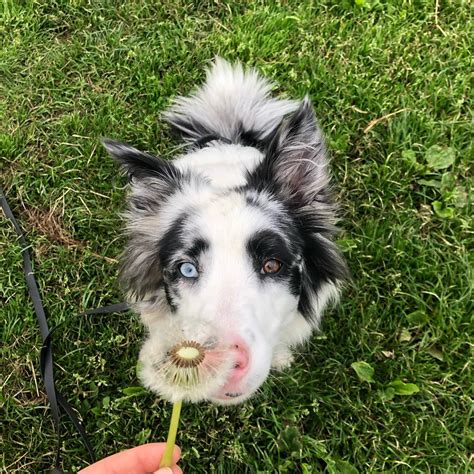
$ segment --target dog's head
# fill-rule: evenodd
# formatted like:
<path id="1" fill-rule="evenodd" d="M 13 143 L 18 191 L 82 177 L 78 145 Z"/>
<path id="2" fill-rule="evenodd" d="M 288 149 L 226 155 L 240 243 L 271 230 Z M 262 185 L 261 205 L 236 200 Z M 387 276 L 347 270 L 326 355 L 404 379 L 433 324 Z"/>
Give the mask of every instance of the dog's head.
<path id="1" fill-rule="evenodd" d="M 131 188 L 126 215 L 128 242 L 123 256 L 121 278 L 129 299 L 140 313 L 150 333 L 141 353 L 142 375 L 145 384 L 170 399 L 184 397 L 190 400 L 208 399 L 223 404 L 239 403 L 253 394 L 265 380 L 272 365 L 280 367 L 290 363 L 290 348 L 307 338 L 317 323 L 326 304 L 338 295 L 340 283 L 346 276 L 346 266 L 333 240 L 335 216 L 329 188 L 328 166 L 324 144 L 309 101 L 305 99 L 294 113 L 282 122 L 271 138 L 258 165 L 247 172 L 244 183 L 236 187 L 218 187 L 205 177 L 121 143 L 105 140 L 104 144 L 110 154 L 120 162 L 130 178 Z M 161 367 L 176 333 L 182 339 L 193 339 L 209 347 L 206 378 L 191 389 L 174 386 Z"/>

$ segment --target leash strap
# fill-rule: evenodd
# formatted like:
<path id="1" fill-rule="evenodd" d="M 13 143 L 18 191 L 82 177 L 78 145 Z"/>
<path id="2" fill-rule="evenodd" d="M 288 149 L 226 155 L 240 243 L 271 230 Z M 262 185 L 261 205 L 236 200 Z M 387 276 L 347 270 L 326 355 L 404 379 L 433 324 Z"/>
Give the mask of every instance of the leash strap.
<path id="1" fill-rule="evenodd" d="M 62 439 L 60 427 L 61 408 L 67 415 L 79 434 L 93 464 L 96 460 L 94 450 L 83 426 L 70 405 L 56 387 L 54 380 L 54 370 L 52 346 L 52 335 L 60 325 L 49 330 L 46 311 L 44 307 L 33 271 L 31 259 L 28 250 L 28 245 L 19 225 L 14 216 L 8 203 L 2 188 L 0 186 L 0 194 L 1 206 L 7 218 L 11 221 L 22 247 L 23 269 L 30 297 L 33 303 L 43 343 L 40 353 L 40 368 L 47 397 L 50 405 L 58 441 L 55 462 L 55 466 L 51 472 L 57 474 L 62 473 L 60 452 Z M 130 307 L 125 303 L 119 303 L 80 313 L 76 316 L 83 316 L 95 314 L 106 314 L 127 311 Z"/>

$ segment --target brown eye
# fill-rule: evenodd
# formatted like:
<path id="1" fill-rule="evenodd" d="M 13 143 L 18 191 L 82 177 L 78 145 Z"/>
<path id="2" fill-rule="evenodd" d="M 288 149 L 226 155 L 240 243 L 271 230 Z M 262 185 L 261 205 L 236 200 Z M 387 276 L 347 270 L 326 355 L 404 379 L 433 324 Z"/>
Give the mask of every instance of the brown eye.
<path id="1" fill-rule="evenodd" d="M 274 274 L 279 272 L 282 266 L 281 262 L 275 259 L 267 259 L 263 264 L 261 271 L 262 274 Z"/>

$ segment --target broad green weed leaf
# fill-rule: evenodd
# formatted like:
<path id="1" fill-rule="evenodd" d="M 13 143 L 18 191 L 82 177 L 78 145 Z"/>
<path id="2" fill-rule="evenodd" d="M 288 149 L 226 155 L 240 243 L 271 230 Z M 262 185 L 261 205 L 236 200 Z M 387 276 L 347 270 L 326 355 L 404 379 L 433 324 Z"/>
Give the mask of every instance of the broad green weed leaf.
<path id="1" fill-rule="evenodd" d="M 430 180 L 420 179 L 416 181 L 418 184 L 431 187 L 436 187 L 434 188 L 440 189 L 441 187 L 441 181 L 433 179 Z"/>
<path id="2" fill-rule="evenodd" d="M 449 167 L 454 163 L 455 159 L 455 153 L 453 149 L 449 147 L 442 147 L 438 145 L 432 145 L 426 152 L 425 157 L 427 164 L 430 169 L 436 170 L 445 169 Z"/>
<path id="3" fill-rule="evenodd" d="M 301 438 L 301 434 L 297 427 L 293 426 L 289 426 L 283 431 L 280 434 L 278 442 L 279 449 L 284 452 L 291 453 L 295 453 L 300 451 L 302 447 Z"/>
<path id="4" fill-rule="evenodd" d="M 455 207 L 459 208 L 463 208 L 470 203 L 471 199 L 471 197 L 468 192 L 467 192 L 465 187 L 461 186 L 457 186 L 453 189 L 452 194 L 452 198 L 451 200 Z"/>
<path id="5" fill-rule="evenodd" d="M 102 400 L 102 405 L 105 409 L 109 408 L 110 404 L 110 398 L 109 396 L 105 396 Z"/>
<path id="6" fill-rule="evenodd" d="M 405 383 L 400 380 L 396 380 L 391 382 L 390 382 L 387 387 L 395 390 L 395 394 L 398 395 L 408 396 L 419 392 L 419 389 L 417 385 L 412 383 Z"/>
<path id="7" fill-rule="evenodd" d="M 144 387 L 138 386 L 133 386 L 131 387 L 127 387 L 123 389 L 122 388 L 122 393 L 123 393 L 128 396 L 142 395 L 143 394 L 147 393 L 147 391 Z"/>
<path id="8" fill-rule="evenodd" d="M 425 311 L 421 310 L 418 310 L 406 315 L 406 318 L 410 324 L 410 325 L 415 326 L 419 326 L 423 325 L 427 323 L 429 319 Z"/>
<path id="9" fill-rule="evenodd" d="M 396 392 L 394 388 L 390 387 L 388 387 L 383 390 L 381 390 L 378 392 L 380 397 L 382 401 L 389 401 L 393 399 L 395 395 Z"/>
<path id="10" fill-rule="evenodd" d="M 300 467 L 301 469 L 302 474 L 311 474 L 313 471 L 314 473 L 312 466 L 306 463 L 302 463 Z"/>
<path id="11" fill-rule="evenodd" d="M 366 362 L 362 361 L 358 361 L 351 364 L 351 366 L 355 371 L 361 381 L 372 382 L 374 382 L 373 376 L 374 374 L 374 370 L 372 366 Z"/>
<path id="12" fill-rule="evenodd" d="M 446 218 L 452 218 L 454 215 L 454 209 L 449 207 L 446 207 L 445 204 L 439 201 L 434 201 L 432 204 L 433 209 L 438 217 L 445 219 Z"/>
<path id="13" fill-rule="evenodd" d="M 415 166 L 417 164 L 416 155 L 414 151 L 412 150 L 403 150 L 401 154 L 402 160 L 407 164 L 411 166 Z"/>
<path id="14" fill-rule="evenodd" d="M 404 150 L 401 154 L 402 161 L 406 164 L 408 168 L 412 168 L 417 172 L 423 172 L 425 169 L 425 165 L 418 163 L 416 156 L 416 153 L 412 150 Z"/>
<path id="15" fill-rule="evenodd" d="M 441 178 L 441 189 L 442 193 L 453 190 L 455 186 L 456 179 L 454 175 L 451 173 L 447 172 L 443 174 Z"/>

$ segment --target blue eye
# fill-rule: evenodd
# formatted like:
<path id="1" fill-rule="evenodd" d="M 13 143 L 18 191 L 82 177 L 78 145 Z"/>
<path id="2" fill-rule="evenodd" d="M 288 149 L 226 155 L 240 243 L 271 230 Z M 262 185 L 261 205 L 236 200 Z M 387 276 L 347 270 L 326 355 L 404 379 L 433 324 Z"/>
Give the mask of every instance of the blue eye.
<path id="1" fill-rule="evenodd" d="M 193 264 L 189 262 L 185 262 L 180 265 L 179 269 L 182 275 L 187 278 L 197 278 L 199 274 L 196 268 Z"/>

